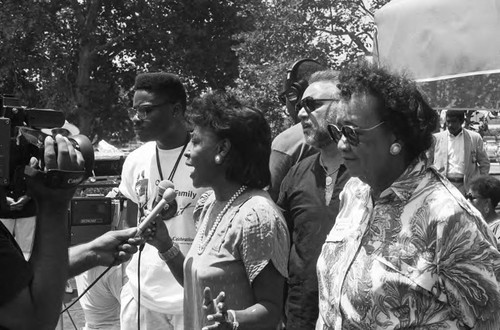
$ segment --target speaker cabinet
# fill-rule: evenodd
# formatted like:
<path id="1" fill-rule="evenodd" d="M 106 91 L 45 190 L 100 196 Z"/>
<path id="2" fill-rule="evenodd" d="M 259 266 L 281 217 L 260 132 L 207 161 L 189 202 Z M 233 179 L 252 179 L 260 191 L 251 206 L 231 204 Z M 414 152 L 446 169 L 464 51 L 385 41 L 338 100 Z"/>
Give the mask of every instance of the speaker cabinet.
<path id="1" fill-rule="evenodd" d="M 112 229 L 112 224 L 113 206 L 111 198 L 101 197 L 95 197 L 91 198 L 87 197 L 76 197 L 71 200 L 69 217 L 70 225 L 70 233 L 71 245 L 81 244 L 90 241 L 99 236 Z"/>

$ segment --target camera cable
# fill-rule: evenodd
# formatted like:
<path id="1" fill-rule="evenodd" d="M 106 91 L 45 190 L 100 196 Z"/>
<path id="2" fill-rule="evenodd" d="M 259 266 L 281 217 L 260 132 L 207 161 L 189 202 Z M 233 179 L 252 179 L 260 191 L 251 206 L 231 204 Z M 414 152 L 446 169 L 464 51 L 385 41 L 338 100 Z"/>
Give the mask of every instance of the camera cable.
<path id="1" fill-rule="evenodd" d="M 110 265 L 85 289 L 74 301 L 63 310 L 62 310 L 60 314 L 62 314 L 65 312 L 74 305 L 101 279 L 115 264 L 113 263 Z"/>

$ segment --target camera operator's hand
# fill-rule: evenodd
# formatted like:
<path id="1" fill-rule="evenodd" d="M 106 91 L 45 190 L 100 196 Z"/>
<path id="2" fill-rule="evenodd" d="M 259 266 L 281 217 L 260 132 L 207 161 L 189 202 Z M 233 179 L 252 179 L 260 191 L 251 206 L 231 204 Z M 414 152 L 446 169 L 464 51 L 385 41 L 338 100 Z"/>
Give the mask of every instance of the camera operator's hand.
<path id="1" fill-rule="evenodd" d="M 84 168 L 84 160 L 80 151 L 76 150 L 68 138 L 58 134 L 55 138 L 48 136 L 44 142 L 44 159 L 45 167 L 43 171 L 53 170 L 76 171 L 82 171 Z M 59 188 L 49 188 L 44 182 L 41 176 L 28 176 L 26 180 L 33 197 L 39 203 L 46 203 L 60 205 L 70 201 L 77 186 L 63 189 Z"/>

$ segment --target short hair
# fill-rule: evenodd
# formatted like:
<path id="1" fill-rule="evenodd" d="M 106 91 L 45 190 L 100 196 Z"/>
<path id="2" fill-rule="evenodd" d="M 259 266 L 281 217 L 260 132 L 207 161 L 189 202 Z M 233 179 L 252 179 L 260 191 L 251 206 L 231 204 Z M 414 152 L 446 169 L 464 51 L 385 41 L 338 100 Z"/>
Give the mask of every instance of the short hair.
<path id="1" fill-rule="evenodd" d="M 313 83 L 321 81 L 325 81 L 338 82 L 340 72 L 335 70 L 327 69 L 328 70 L 317 71 L 312 74 L 309 79 L 309 85 Z"/>
<path id="2" fill-rule="evenodd" d="M 216 91 L 207 93 L 193 100 L 187 113 L 187 120 L 193 125 L 208 128 L 214 131 L 216 135 L 222 139 L 227 138 L 231 144 L 231 148 L 224 161 L 228 166 L 226 173 L 226 178 L 254 188 L 264 188 L 270 183 L 269 159 L 271 150 L 271 132 L 270 127 L 261 111 L 243 104 L 233 93 Z"/>
<path id="3" fill-rule="evenodd" d="M 172 102 L 180 102 L 182 109 L 182 111 L 185 112 L 187 100 L 186 91 L 179 77 L 175 74 L 162 72 L 155 72 L 151 73 L 141 73 L 136 76 L 134 87 L 134 90 L 145 90 L 161 96 L 165 96 Z"/>
<path id="4" fill-rule="evenodd" d="M 480 194 L 484 198 L 489 198 L 494 208 L 497 206 L 500 201 L 500 181 L 492 176 L 488 175 L 480 175 L 471 180 L 469 188 L 475 191 Z"/>
<path id="5" fill-rule="evenodd" d="M 465 119 L 465 111 L 457 110 L 448 110 L 447 109 L 445 117 L 450 117 L 458 119 L 460 121 L 464 121 Z"/>
<path id="6" fill-rule="evenodd" d="M 403 142 L 405 149 L 405 154 L 408 161 L 412 161 L 433 144 L 433 133 L 438 121 L 438 116 L 435 110 L 430 107 L 417 87 L 415 82 L 409 78 L 404 73 L 398 74 L 390 72 L 386 67 L 378 66 L 365 60 L 358 60 L 341 71 L 339 78 L 339 88 L 341 92 L 341 98 L 349 101 L 353 93 L 360 93 L 373 96 L 378 101 L 375 108 L 381 120 L 385 122 L 387 127 Z"/>

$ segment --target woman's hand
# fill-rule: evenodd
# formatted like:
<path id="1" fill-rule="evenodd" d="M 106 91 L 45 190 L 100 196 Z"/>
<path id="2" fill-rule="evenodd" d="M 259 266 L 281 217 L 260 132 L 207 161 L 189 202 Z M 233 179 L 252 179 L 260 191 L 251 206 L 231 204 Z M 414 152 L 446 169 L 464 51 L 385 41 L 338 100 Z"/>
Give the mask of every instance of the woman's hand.
<path id="1" fill-rule="evenodd" d="M 227 307 L 225 303 L 225 294 L 223 291 L 219 293 L 216 299 L 212 299 L 211 291 L 209 287 L 204 288 L 204 302 L 203 311 L 207 316 L 207 320 L 214 323 L 214 324 L 203 327 L 202 330 L 211 330 L 215 329 L 220 330 L 230 330 L 237 329 L 238 325 L 228 319 Z"/>
<path id="2" fill-rule="evenodd" d="M 168 250 L 172 247 L 173 243 L 168 230 L 165 224 L 160 215 L 158 215 L 151 223 L 149 227 L 144 231 L 142 235 L 147 243 L 157 248 L 160 253 Z"/>

